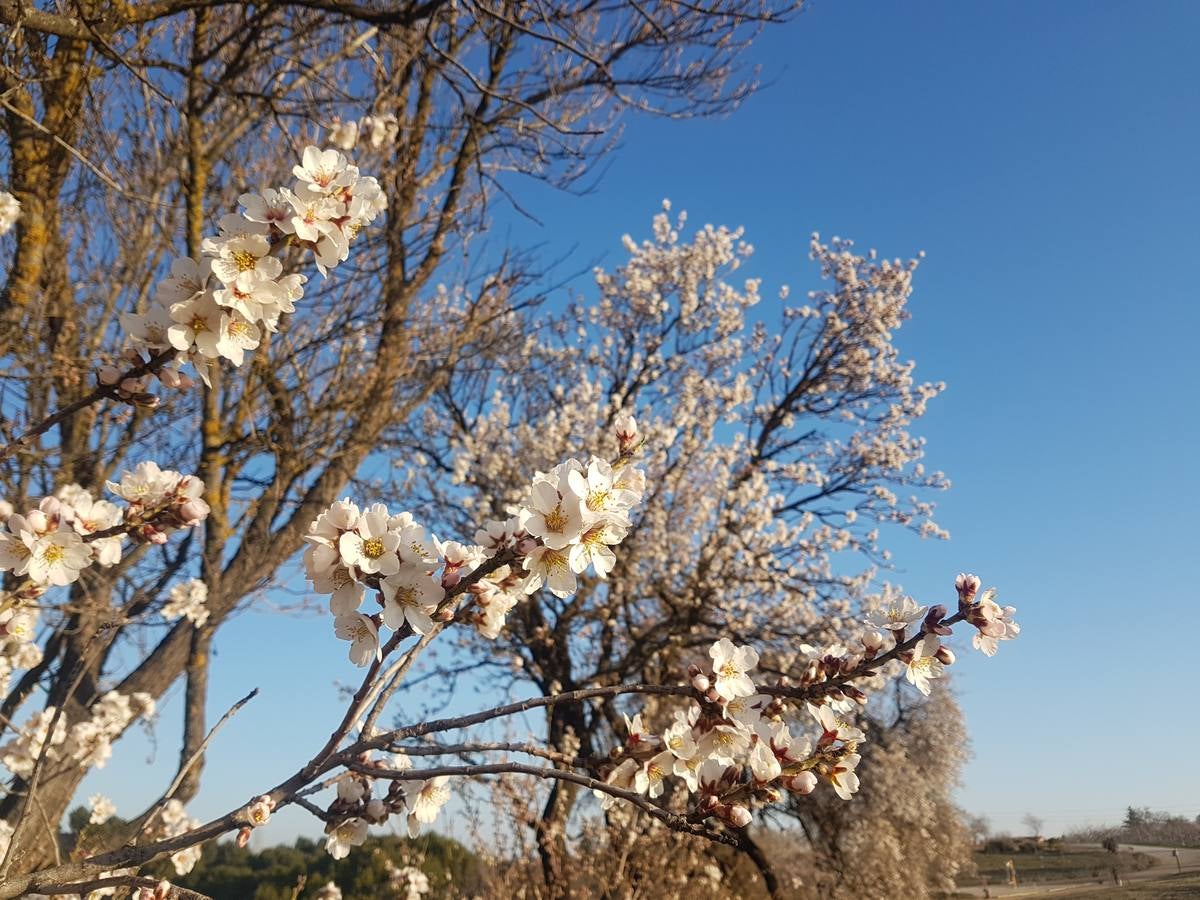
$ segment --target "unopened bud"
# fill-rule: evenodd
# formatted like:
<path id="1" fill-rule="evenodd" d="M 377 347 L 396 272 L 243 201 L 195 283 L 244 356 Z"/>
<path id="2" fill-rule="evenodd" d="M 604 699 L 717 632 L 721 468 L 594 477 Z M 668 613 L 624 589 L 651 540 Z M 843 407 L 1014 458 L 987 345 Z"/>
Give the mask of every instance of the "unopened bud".
<path id="1" fill-rule="evenodd" d="M 167 534 L 150 524 L 146 524 L 139 529 L 139 533 L 142 538 L 148 542 L 161 545 L 167 543 L 168 538 Z"/>
<path id="2" fill-rule="evenodd" d="M 785 786 L 793 792 L 802 795 L 808 795 L 814 791 L 818 783 L 817 777 L 810 771 L 806 770 L 795 775 L 785 782 Z"/>
<path id="3" fill-rule="evenodd" d="M 626 452 L 634 448 L 639 437 L 639 431 L 635 418 L 627 414 L 620 414 L 614 422 L 614 429 L 621 451 Z"/>
<path id="4" fill-rule="evenodd" d="M 692 687 L 701 693 L 707 693 L 711 686 L 709 678 L 701 672 L 694 675 L 691 680 Z"/>
<path id="5" fill-rule="evenodd" d="M 537 540 L 531 538 L 524 538 L 517 543 L 517 553 L 522 556 L 526 556 L 533 552 L 538 546 Z"/>
<path id="6" fill-rule="evenodd" d="M 947 666 L 954 664 L 956 658 L 953 652 L 948 648 L 941 644 L 934 656 L 944 665 Z"/>
<path id="7" fill-rule="evenodd" d="M 715 689 L 710 687 L 705 693 L 706 698 L 711 702 L 716 703 L 720 701 L 720 696 Z"/>
<path id="8" fill-rule="evenodd" d="M 444 608 L 435 612 L 431 618 L 439 622 L 446 623 L 453 620 L 454 613 L 452 609 L 448 608 Z"/>
<path id="9" fill-rule="evenodd" d="M 882 648 L 884 641 L 883 635 L 877 631 L 867 631 L 862 635 L 861 640 L 866 651 L 872 655 L 876 653 Z"/>
<path id="10" fill-rule="evenodd" d="M 749 810 L 741 806 L 734 805 L 730 809 L 728 815 L 728 821 L 736 827 L 743 828 L 749 825 L 752 820 Z"/>
<path id="11" fill-rule="evenodd" d="M 120 383 L 120 389 L 125 393 L 131 395 L 143 392 L 145 388 L 145 382 L 140 378 L 126 377 Z"/>
<path id="12" fill-rule="evenodd" d="M 178 370 L 171 368 L 163 368 L 157 374 L 160 381 L 167 387 L 174 389 L 179 388 L 183 376 Z"/>
<path id="13" fill-rule="evenodd" d="M 441 580 L 442 587 L 448 589 L 457 585 L 461 580 L 462 576 L 461 569 L 457 568 L 447 569 L 443 572 Z"/>
<path id="14" fill-rule="evenodd" d="M 934 606 L 928 611 L 923 624 L 923 630 L 929 633 L 943 635 L 949 635 L 952 631 L 949 627 L 940 624 L 942 619 L 946 616 L 948 611 L 946 607 L 940 604 Z"/>
<path id="15" fill-rule="evenodd" d="M 121 379 L 121 373 L 118 368 L 110 364 L 106 364 L 99 367 L 96 374 L 98 382 L 103 385 L 111 386 L 117 384 Z"/>
<path id="16" fill-rule="evenodd" d="M 956 590 L 959 596 L 960 608 L 969 605 L 973 602 L 981 583 L 981 581 L 978 576 L 968 573 L 960 573 L 957 577 L 955 583 Z"/>
<path id="17" fill-rule="evenodd" d="M 177 510 L 178 517 L 185 526 L 194 527 L 204 521 L 210 513 L 210 508 L 205 500 L 198 498 L 191 498 L 180 505 Z"/>
<path id="18" fill-rule="evenodd" d="M 48 517 L 44 511 L 38 509 L 30 512 L 26 517 L 26 521 L 36 533 L 41 533 L 47 531 L 51 525 Z"/>
<path id="19" fill-rule="evenodd" d="M 237 832 L 236 843 L 239 848 L 245 848 L 249 842 L 252 833 L 252 829 L 248 827 L 244 827 Z"/>
<path id="20" fill-rule="evenodd" d="M 146 409 L 154 409 L 158 407 L 160 403 L 160 399 L 157 395 L 146 392 L 142 392 L 133 395 L 131 399 L 136 406 Z"/>

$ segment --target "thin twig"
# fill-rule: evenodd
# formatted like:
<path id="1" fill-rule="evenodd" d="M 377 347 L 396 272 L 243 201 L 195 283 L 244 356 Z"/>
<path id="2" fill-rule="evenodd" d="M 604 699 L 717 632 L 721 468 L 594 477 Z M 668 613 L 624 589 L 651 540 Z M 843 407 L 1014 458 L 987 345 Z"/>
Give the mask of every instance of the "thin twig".
<path id="1" fill-rule="evenodd" d="M 159 800 L 146 816 L 140 830 L 143 834 L 148 830 L 179 787 L 190 770 L 202 756 L 219 729 L 245 705 L 259 694 L 259 688 L 255 687 L 251 692 L 231 706 L 209 732 L 197 750 L 179 770 L 174 780 Z"/>

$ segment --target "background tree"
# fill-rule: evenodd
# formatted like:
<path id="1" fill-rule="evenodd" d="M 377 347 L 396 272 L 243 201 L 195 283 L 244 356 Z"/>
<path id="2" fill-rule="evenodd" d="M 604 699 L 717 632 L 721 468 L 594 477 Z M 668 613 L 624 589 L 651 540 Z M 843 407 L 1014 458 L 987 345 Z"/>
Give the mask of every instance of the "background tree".
<path id="1" fill-rule="evenodd" d="M 1036 837 L 1041 836 L 1041 832 L 1044 825 L 1043 819 L 1031 813 L 1027 813 L 1022 819 L 1022 823 L 1028 828 L 1031 834 Z"/>
<path id="2" fill-rule="evenodd" d="M 44 609 L 40 660 L 20 659 L 0 711 L 8 723 L 44 705 L 62 707 L 68 727 L 87 720 L 106 687 L 158 697 L 179 677 L 187 683 L 179 799 L 186 802 L 198 788 L 203 764 L 191 764 L 207 728 L 204 709 L 212 636 L 232 612 L 268 591 L 314 515 L 366 471 L 382 437 L 419 413 L 466 359 L 485 358 L 495 344 L 512 343 L 532 271 L 520 248 L 489 245 L 482 268 L 466 260 L 490 209 L 526 177 L 569 188 L 614 141 L 616 120 L 628 108 L 673 116 L 727 112 L 754 86 L 737 68 L 757 29 L 784 16 L 795 4 L 729 0 L 704 7 L 652 2 L 596 12 L 588 3 L 514 6 L 481 2 L 205 4 L 166 2 L 148 4 L 0 5 L 8 34 L 1 57 L 7 179 L 22 208 L 0 302 L 4 440 L 89 392 L 91 369 L 118 351 L 117 312 L 143 311 L 171 256 L 196 252 L 202 236 L 245 186 L 267 182 L 323 127 L 370 112 L 381 128 L 367 131 L 356 152 L 380 177 L 390 201 L 386 227 L 334 280 L 310 285 L 305 306 L 240 369 L 216 372 L 211 389 L 163 398 L 175 418 L 196 427 L 165 431 L 140 410 L 114 404 L 78 410 L 3 460 L 0 491 L 14 509 L 72 483 L 94 493 L 130 457 L 146 454 L 202 477 L 212 514 L 203 533 L 162 550 L 140 550 L 111 570 L 90 572 L 72 588 L 68 601 Z M 25 872 L 54 859 L 56 828 L 87 769 L 49 771 L 37 789 L 40 816 L 17 817 L 27 785 L 15 777 L 0 811 L 16 827 L 11 867 Z M 163 621 L 167 588 L 194 575 L 207 585 L 207 621 Z M 460 286 L 444 295 L 432 290 L 437 278 Z"/>

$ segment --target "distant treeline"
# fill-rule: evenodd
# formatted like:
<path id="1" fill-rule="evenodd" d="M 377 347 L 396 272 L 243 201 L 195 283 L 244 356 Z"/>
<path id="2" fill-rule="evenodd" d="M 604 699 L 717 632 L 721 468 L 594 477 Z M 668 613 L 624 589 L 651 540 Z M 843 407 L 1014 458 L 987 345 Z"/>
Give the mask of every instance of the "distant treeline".
<path id="1" fill-rule="evenodd" d="M 1119 826 L 1089 827 L 1081 828 L 1065 836 L 1068 841 L 1103 843 L 1111 840 L 1119 843 L 1192 847 L 1200 847 L 1200 815 L 1190 818 L 1142 807 L 1131 807 L 1127 808 L 1124 821 Z"/>

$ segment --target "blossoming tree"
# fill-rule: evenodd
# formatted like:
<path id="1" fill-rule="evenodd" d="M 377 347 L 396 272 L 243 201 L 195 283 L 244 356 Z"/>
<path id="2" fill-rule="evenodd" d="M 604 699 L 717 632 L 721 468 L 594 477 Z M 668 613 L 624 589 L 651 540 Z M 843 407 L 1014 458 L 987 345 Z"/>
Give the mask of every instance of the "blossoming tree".
<path id="1" fill-rule="evenodd" d="M 4 529 L 0 536 L 4 765 L 11 777 L 0 808 L 0 897 L 137 887 L 148 897 L 187 894 L 137 874 L 145 862 L 168 857 L 182 873 L 223 833 L 245 840 L 282 805 L 298 805 L 324 823 L 331 855 L 350 854 L 372 825 L 399 818 L 412 833 L 432 824 L 458 784 L 493 772 L 525 775 L 552 784 L 540 840 L 549 890 L 563 891 L 564 825 L 576 789 L 592 789 L 611 813 L 622 803 L 677 833 L 742 848 L 755 812 L 825 786 L 843 799 L 857 790 L 862 733 L 852 712 L 896 669 L 923 692 L 953 659 L 940 639 L 965 622 L 987 653 L 1017 628 L 973 575 L 958 577 L 956 609 L 868 592 L 871 574 L 835 575 L 840 552 L 881 553 L 874 525 L 892 520 L 934 532 L 925 501 L 901 502 L 896 487 L 937 487 L 906 428 L 936 389 L 916 384 L 891 345 L 915 267 L 856 255 L 847 243 L 812 244 L 829 286 L 804 307 L 787 306 L 780 329 L 746 325 L 759 285 L 728 283 L 745 250 L 735 232 L 709 228 L 685 244 L 665 214 L 619 274 L 599 277 L 600 300 L 538 329 L 524 316 L 527 262 L 503 253 L 483 278 L 463 266 L 487 205 L 513 168 L 569 185 L 604 146 L 604 121 L 625 105 L 704 113 L 734 105 L 747 87 L 729 76 L 755 28 L 781 14 L 768 3 L 728 2 L 704 11 L 667 2 L 594 17 L 583 3 L 549 15 L 475 3 L 399 4 L 387 11 L 333 0 L 325 5 L 155 4 L 78 18 L 48 10 L 10 18 L 8 126 L 11 192 L 0 203 L 15 240 L 2 305 Z M 262 793 L 208 823 L 187 816 L 214 728 L 205 715 L 209 652 L 214 631 L 301 549 L 312 590 L 328 603 L 330 636 L 365 673 L 340 722 L 300 769 L 265 780 Z M 114 844 L 64 859 L 56 827 L 86 771 L 105 762 L 113 741 L 179 677 L 187 684 L 178 773 Z M 525 663 L 542 696 L 448 719 L 385 722 L 384 713 L 429 644 L 474 634 Z M 548 732 L 540 746 L 473 739 L 469 730 L 533 709 L 548 710 Z M 369 463 L 398 450 L 414 463 L 381 482 Z M 118 653 L 164 622 L 166 634 L 134 657 Z M 357 105 L 371 115 L 334 124 L 323 110 Z M 434 276 L 459 267 L 461 290 L 434 290 Z M 323 119 L 331 147 L 302 145 Z M 107 163 L 88 153 L 116 134 Z M 111 816 L 111 803 L 95 797 L 93 821 Z M 810 420 L 846 423 L 822 432 Z"/>

